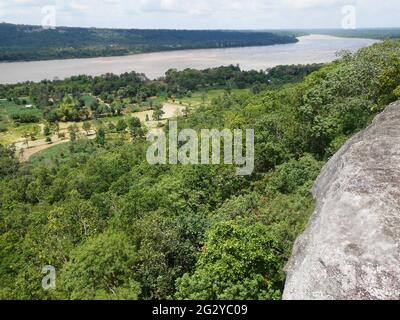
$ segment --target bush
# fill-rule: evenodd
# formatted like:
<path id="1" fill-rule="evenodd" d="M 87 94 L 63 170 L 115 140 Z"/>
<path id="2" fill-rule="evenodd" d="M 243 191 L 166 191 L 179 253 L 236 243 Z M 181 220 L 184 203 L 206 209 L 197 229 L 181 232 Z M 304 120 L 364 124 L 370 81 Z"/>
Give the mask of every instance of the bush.
<path id="1" fill-rule="evenodd" d="M 40 117 L 35 113 L 37 112 L 29 111 L 20 111 L 22 112 L 17 112 L 12 114 L 11 117 L 13 121 L 21 123 L 36 123 L 40 121 Z"/>
<path id="2" fill-rule="evenodd" d="M 0 132 L 2 133 L 3 132 L 7 132 L 8 130 L 6 126 L 4 124 L 0 123 Z"/>
<path id="3" fill-rule="evenodd" d="M 396 98 L 400 98 L 400 84 L 394 91 L 394 96 L 395 94 Z"/>

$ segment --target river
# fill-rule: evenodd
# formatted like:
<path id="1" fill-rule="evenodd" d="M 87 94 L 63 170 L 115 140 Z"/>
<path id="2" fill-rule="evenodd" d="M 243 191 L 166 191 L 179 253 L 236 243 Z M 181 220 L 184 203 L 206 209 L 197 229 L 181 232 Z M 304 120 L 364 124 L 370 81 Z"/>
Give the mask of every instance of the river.
<path id="1" fill-rule="evenodd" d="M 343 38 L 321 35 L 311 35 L 309 36 L 299 37 L 299 43 L 267 46 L 218 49 L 208 49 L 175 51 L 140 54 L 127 56 L 92 58 L 26 62 L 0 63 L 0 84 L 15 83 L 26 81 L 33 81 L 60 79 L 79 74 L 98 75 L 109 73 L 121 74 L 125 72 L 134 71 L 146 74 L 149 78 L 154 79 L 164 75 L 168 69 L 173 68 L 181 70 L 187 68 L 202 69 L 224 65 L 237 64 L 244 70 L 260 70 L 279 65 L 318 63 L 330 62 L 335 59 L 337 50 L 349 50 L 354 52 L 363 47 L 371 45 L 378 41 L 369 39 Z"/>

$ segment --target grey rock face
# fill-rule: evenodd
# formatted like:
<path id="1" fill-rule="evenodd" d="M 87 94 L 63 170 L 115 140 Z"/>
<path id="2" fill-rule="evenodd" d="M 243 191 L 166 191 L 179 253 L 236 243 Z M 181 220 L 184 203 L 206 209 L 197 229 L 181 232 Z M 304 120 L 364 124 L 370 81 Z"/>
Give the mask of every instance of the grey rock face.
<path id="1" fill-rule="evenodd" d="M 292 256 L 286 267 L 287 279 L 283 299 L 288 300 L 329 300 L 400 299 L 400 102 L 396 102 L 387 107 L 385 111 L 376 117 L 372 125 L 348 141 L 334 157 L 328 162 L 315 183 L 313 193 L 317 201 L 317 207 L 304 233 L 297 239 Z"/>

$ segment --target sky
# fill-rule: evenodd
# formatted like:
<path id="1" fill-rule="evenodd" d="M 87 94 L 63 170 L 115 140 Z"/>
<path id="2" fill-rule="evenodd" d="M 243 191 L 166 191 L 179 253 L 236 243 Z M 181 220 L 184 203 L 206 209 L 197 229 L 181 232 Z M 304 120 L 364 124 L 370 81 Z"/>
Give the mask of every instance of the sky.
<path id="1" fill-rule="evenodd" d="M 400 11 L 399 0 L 250 0 L 0 0 L 0 22 L 40 25 L 45 21 L 51 21 L 57 26 L 94 27 L 122 28 L 193 29 L 281 29 L 304 28 L 340 28 L 344 25 L 350 26 L 348 19 L 352 19 L 350 25 L 358 28 L 375 27 L 400 27 Z"/>

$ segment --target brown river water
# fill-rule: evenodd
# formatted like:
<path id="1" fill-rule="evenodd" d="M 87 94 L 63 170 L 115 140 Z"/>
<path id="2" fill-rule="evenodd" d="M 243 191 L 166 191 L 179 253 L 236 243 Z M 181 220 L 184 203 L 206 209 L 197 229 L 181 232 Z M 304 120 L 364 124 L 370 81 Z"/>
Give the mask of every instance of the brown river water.
<path id="1" fill-rule="evenodd" d="M 203 69 L 207 68 L 233 64 L 238 65 L 244 70 L 263 70 L 278 65 L 320 63 L 333 61 L 336 57 L 336 53 L 341 50 L 356 51 L 361 48 L 371 45 L 378 41 L 369 39 L 342 38 L 320 35 L 312 35 L 299 38 L 300 42 L 293 44 L 254 47 L 215 49 L 187 50 L 141 54 L 126 56 L 44 61 L 24 62 L 0 63 L 0 84 L 15 83 L 26 81 L 34 81 L 60 79 L 79 74 L 98 75 L 109 73 L 121 74 L 125 72 L 134 71 L 146 74 L 151 79 L 157 78 L 164 75 L 167 70 L 173 68 L 180 70 L 187 68 Z"/>

